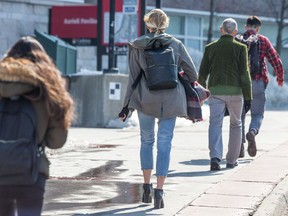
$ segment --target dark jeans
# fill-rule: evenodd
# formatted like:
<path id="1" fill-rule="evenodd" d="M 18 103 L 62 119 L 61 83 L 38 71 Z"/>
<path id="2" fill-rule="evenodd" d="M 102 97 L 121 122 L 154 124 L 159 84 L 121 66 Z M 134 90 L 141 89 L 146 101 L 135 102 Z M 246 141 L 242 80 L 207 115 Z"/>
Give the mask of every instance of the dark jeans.
<path id="1" fill-rule="evenodd" d="M 0 216 L 15 216 L 17 211 L 17 216 L 40 216 L 41 214 L 44 197 L 46 178 L 45 176 L 40 174 L 35 184 L 27 186 L 0 186 Z"/>

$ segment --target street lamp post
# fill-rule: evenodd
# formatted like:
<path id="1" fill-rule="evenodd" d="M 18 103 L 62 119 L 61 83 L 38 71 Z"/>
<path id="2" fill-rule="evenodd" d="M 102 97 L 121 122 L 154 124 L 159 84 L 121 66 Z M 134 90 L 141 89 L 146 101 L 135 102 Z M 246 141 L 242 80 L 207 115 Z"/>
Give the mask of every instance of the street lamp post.
<path id="1" fill-rule="evenodd" d="M 156 0 L 156 8 L 162 9 L 161 8 L 161 0 Z"/>
<path id="2" fill-rule="evenodd" d="M 97 71 L 101 71 L 102 69 L 102 36 L 102 21 L 103 23 L 102 14 L 102 9 L 103 3 L 102 5 L 102 0 L 98 0 L 97 3 L 97 31 L 98 35 L 97 42 Z"/>
<path id="3" fill-rule="evenodd" d="M 115 31 L 114 33 L 115 25 L 115 1 L 117 0 L 110 0 L 110 12 L 109 17 L 110 15 L 109 22 L 109 36 L 108 53 L 108 69 L 103 71 L 106 73 L 118 73 L 118 68 L 115 68 L 115 62 L 114 47 Z"/>
<path id="4" fill-rule="evenodd" d="M 141 4 L 141 8 L 140 15 L 141 20 L 140 25 L 141 25 L 140 30 L 140 34 L 143 35 L 146 33 L 146 26 L 144 21 L 143 18 L 146 12 L 146 0 L 140 0 Z"/>

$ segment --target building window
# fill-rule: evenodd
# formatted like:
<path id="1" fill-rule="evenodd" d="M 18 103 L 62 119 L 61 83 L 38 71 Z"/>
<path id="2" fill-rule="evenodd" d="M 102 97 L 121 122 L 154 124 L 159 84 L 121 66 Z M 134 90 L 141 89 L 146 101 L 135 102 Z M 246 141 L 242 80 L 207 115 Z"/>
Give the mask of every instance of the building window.
<path id="1" fill-rule="evenodd" d="M 169 34 L 175 35 L 179 35 L 179 36 L 183 35 L 184 37 L 185 33 L 185 17 L 183 16 L 172 16 L 174 15 L 168 17 L 170 17 L 170 27 L 166 30 L 168 30 Z"/>
<path id="2" fill-rule="evenodd" d="M 201 50 L 201 45 L 200 40 L 187 39 L 186 42 L 186 46 L 192 48 L 192 49 Z"/>
<path id="3" fill-rule="evenodd" d="M 188 16 L 187 19 L 187 34 L 191 36 L 195 36 L 197 37 L 201 36 L 202 32 L 201 34 L 201 18 L 199 18 Z"/>
<path id="4" fill-rule="evenodd" d="M 170 34 L 174 35 L 175 37 L 183 42 L 187 48 L 195 49 L 199 51 L 203 51 L 203 40 L 207 39 L 203 37 L 202 26 L 202 19 L 204 18 L 198 17 L 194 17 L 190 15 L 184 15 L 186 16 L 181 15 L 169 14 L 168 15 L 170 18 L 170 26 L 167 30 L 167 33 Z"/>

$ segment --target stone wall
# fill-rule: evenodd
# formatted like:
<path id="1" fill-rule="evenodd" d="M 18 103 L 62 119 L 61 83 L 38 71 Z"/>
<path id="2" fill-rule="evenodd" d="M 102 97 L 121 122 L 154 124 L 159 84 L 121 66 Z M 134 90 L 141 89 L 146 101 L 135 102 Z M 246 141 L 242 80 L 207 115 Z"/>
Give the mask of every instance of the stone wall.
<path id="1" fill-rule="evenodd" d="M 21 36 L 30 35 L 34 34 L 34 29 L 37 29 L 38 31 L 47 32 L 48 30 L 48 15 L 49 13 L 48 8 L 50 7 L 43 5 L 38 5 L 22 3 L 20 2 L 18 3 L 2 1 L 0 3 L 0 24 L 1 28 L 0 33 L 0 54 L 3 55 L 11 45 L 15 43 Z"/>

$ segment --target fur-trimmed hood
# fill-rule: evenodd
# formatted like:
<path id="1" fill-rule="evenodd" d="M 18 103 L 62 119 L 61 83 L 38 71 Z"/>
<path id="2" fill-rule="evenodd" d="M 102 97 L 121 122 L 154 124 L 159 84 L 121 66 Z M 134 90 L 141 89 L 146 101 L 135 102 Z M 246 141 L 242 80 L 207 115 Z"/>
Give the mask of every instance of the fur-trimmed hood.
<path id="1" fill-rule="evenodd" d="M 40 87 L 40 78 L 35 71 L 34 65 L 29 60 L 23 59 L 18 59 L 8 58 L 0 61 L 0 97 L 13 97 L 11 96 L 26 94 L 38 87 Z"/>

